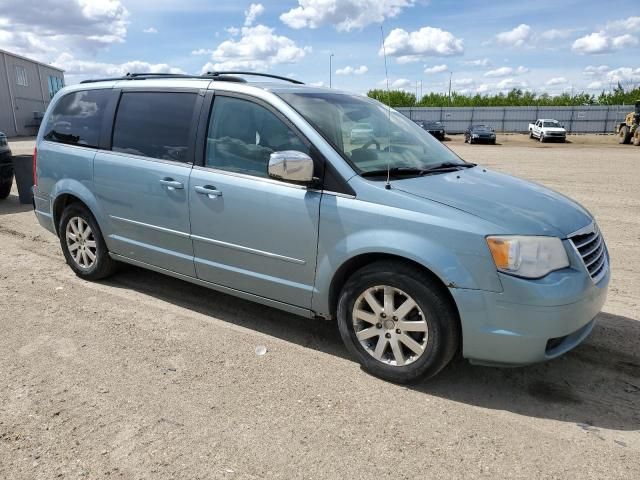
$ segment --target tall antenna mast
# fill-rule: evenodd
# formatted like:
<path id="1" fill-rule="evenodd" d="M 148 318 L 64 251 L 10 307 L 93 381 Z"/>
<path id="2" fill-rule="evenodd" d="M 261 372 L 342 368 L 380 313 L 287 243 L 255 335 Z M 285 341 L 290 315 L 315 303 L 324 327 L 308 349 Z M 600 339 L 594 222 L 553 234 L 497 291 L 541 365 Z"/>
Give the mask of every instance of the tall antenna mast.
<path id="1" fill-rule="evenodd" d="M 391 106 L 388 71 L 387 66 L 386 50 L 385 45 L 385 41 L 383 27 L 382 25 L 380 26 L 381 30 L 382 46 L 384 61 L 385 70 L 386 86 L 387 93 L 388 115 L 388 134 L 389 144 L 388 146 L 389 150 L 387 156 L 387 177 L 385 186 L 386 190 L 391 188 L 390 181 L 390 164 L 391 142 Z"/>

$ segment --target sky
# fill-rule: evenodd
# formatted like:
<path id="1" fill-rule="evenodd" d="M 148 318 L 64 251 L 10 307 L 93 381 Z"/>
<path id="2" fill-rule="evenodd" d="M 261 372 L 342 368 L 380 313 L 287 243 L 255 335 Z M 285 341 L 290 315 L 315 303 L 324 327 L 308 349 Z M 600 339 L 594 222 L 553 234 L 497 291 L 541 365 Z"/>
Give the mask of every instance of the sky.
<path id="1" fill-rule="evenodd" d="M 310 84 L 328 86 L 331 76 L 332 87 L 359 93 L 386 86 L 383 39 L 390 87 L 404 89 L 414 93 L 447 92 L 450 78 L 453 90 L 467 94 L 489 94 L 517 88 L 552 94 L 583 91 L 596 94 L 620 84 L 626 87 L 640 86 L 640 16 L 634 16 L 628 1 L 561 0 L 510 1 L 390 0 L 265 0 L 261 1 L 181 0 L 0 0 L 0 48 L 64 68 L 68 85 L 89 78 L 116 76 L 131 72 L 199 73 L 215 70 L 250 70 L 290 76 Z"/>

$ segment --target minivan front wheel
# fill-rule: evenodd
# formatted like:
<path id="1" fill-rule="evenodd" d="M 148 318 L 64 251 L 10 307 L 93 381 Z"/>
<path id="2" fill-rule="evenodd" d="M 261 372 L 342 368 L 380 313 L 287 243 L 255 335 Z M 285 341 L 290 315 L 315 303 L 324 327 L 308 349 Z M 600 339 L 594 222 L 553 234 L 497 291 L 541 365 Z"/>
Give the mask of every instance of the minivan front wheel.
<path id="1" fill-rule="evenodd" d="M 406 383 L 433 376 L 448 364 L 457 350 L 459 342 L 459 323 L 456 311 L 440 285 L 418 268 L 403 263 L 386 261 L 373 263 L 354 273 L 346 283 L 339 300 L 337 312 L 339 328 L 342 338 L 350 352 L 355 355 L 365 370 L 380 378 L 399 383 Z"/>
<path id="2" fill-rule="evenodd" d="M 89 280 L 96 280 L 104 278 L 112 274 L 115 269 L 115 263 L 109 255 L 107 248 L 96 220 L 88 209 L 82 205 L 76 203 L 68 206 L 62 213 L 58 232 L 62 249 L 67 263 L 79 277 Z"/>

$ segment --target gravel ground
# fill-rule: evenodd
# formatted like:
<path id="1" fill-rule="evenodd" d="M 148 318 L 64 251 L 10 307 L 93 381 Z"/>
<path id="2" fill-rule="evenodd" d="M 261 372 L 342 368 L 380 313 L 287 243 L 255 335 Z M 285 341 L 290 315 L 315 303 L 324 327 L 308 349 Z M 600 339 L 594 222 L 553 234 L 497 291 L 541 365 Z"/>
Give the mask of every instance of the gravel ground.
<path id="1" fill-rule="evenodd" d="M 366 374 L 348 357 L 333 323 L 303 319 L 140 269 L 128 268 L 106 282 L 88 283 L 77 279 L 65 265 L 56 238 L 38 226 L 30 206 L 20 206 L 15 195 L 0 203 L 0 379 L 0 479 L 103 478 L 144 479 L 370 478 L 640 478 L 640 307 L 640 148 L 616 145 L 614 137 L 576 136 L 567 145 L 540 144 L 523 136 L 499 136 L 500 146 L 465 145 L 459 135 L 446 143 L 467 160 L 540 182 L 582 202 L 598 219 L 612 254 L 613 279 L 608 300 L 591 337 L 574 351 L 552 362 L 516 369 L 477 368 L 460 359 L 432 381 L 408 387 L 385 383 Z M 14 152 L 32 150 L 30 142 L 14 143 Z M 255 355 L 258 345 L 267 347 L 266 355 Z"/>

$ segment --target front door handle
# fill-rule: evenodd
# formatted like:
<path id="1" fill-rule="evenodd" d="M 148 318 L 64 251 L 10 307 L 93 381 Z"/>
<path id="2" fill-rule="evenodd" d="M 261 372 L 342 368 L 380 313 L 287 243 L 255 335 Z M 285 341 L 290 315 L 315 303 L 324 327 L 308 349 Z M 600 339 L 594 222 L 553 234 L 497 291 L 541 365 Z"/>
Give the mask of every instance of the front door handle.
<path id="1" fill-rule="evenodd" d="M 183 183 L 176 181 L 172 178 L 167 177 L 161 180 L 160 179 L 160 184 L 167 187 L 169 191 L 170 190 L 183 189 L 184 187 Z"/>
<path id="2" fill-rule="evenodd" d="M 207 185 L 203 186 L 195 186 L 194 189 L 197 193 L 201 194 L 206 195 L 211 199 L 222 196 L 222 192 L 218 190 L 213 186 Z"/>

